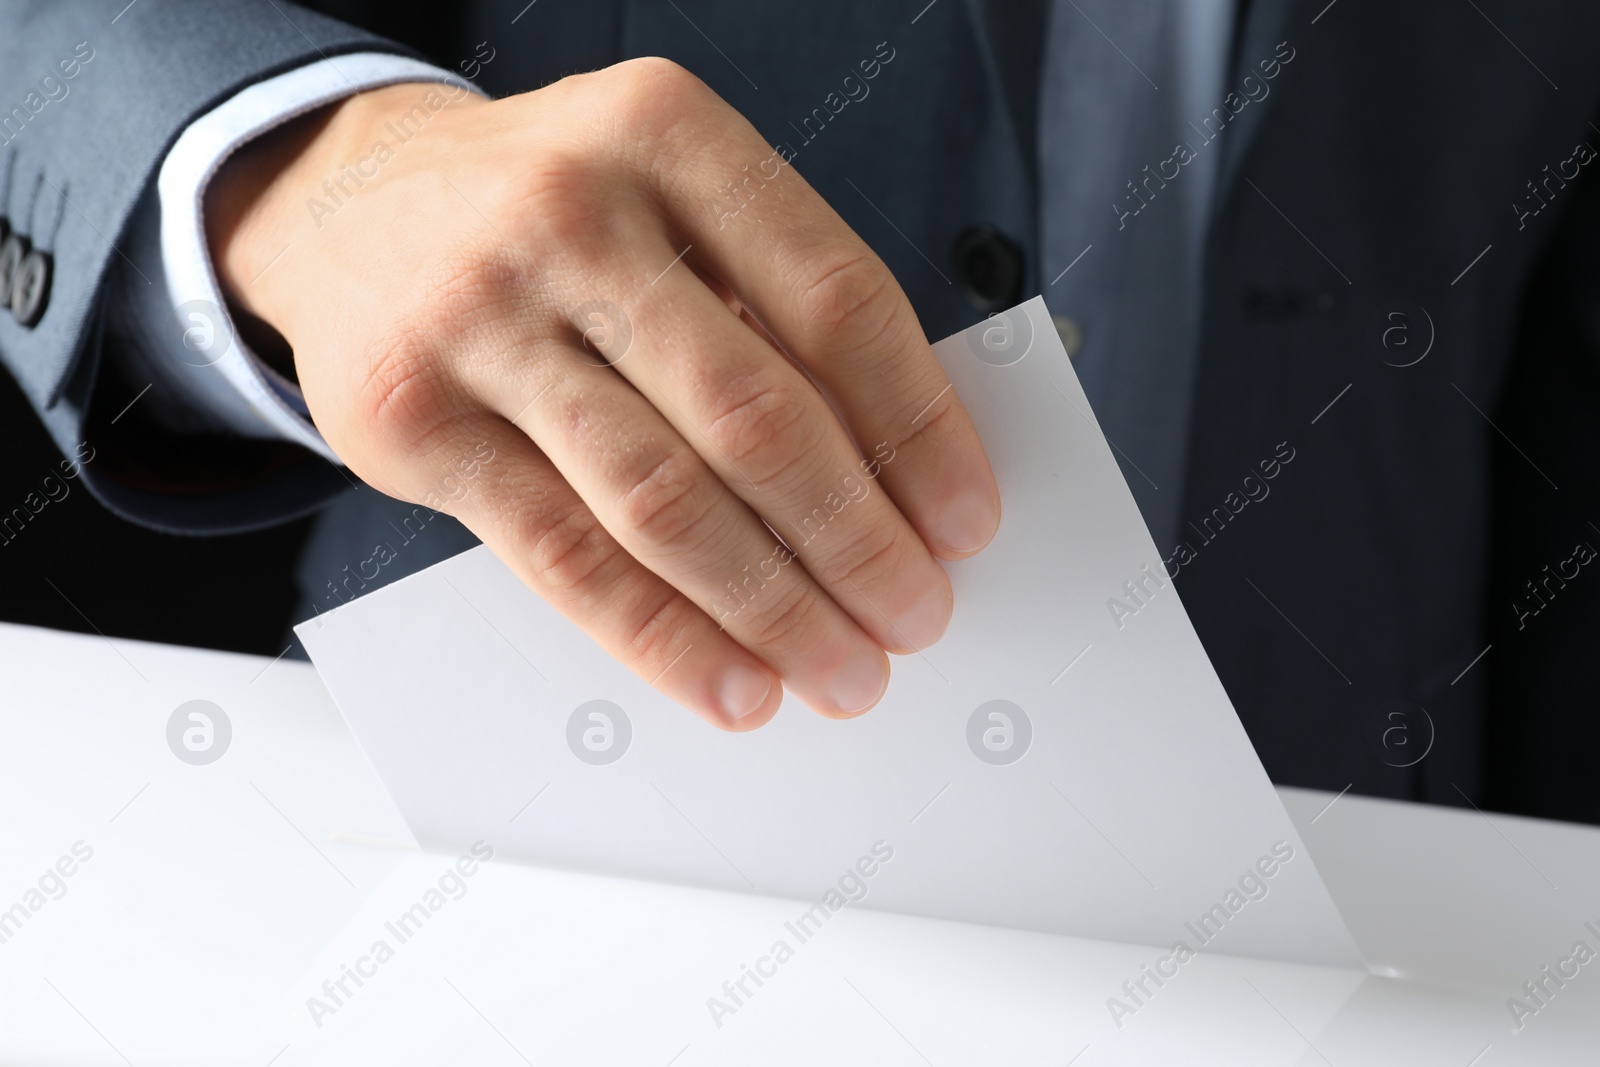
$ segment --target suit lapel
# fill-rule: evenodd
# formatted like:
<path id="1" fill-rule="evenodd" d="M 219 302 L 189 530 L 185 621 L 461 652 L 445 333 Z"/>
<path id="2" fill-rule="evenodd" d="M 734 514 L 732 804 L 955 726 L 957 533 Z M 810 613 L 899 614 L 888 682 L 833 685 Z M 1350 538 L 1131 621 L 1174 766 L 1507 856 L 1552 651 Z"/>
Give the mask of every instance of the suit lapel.
<path id="1" fill-rule="evenodd" d="M 1245 76 L 1255 75 L 1260 80 L 1259 61 L 1272 58 L 1278 44 L 1286 40 L 1292 11 L 1305 5 L 1292 0 L 1239 0 L 1232 51 L 1228 67 L 1228 78 L 1222 94 L 1237 93 Z M 1214 203 L 1220 203 L 1237 179 L 1242 164 L 1269 113 L 1275 108 L 1280 92 L 1275 90 L 1262 100 L 1247 105 L 1230 124 L 1224 144 Z"/>
<path id="2" fill-rule="evenodd" d="M 985 76 L 1005 106 L 1031 182 L 1036 172 L 1036 157 L 1038 98 L 1048 6 L 1048 0 L 964 0 L 985 65 Z"/>

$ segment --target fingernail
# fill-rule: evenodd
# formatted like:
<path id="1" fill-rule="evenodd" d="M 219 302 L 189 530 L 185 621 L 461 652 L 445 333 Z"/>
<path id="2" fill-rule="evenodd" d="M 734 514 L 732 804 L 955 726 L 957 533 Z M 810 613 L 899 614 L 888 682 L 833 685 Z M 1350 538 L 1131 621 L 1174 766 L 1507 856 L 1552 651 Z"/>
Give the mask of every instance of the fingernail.
<path id="1" fill-rule="evenodd" d="M 961 554 L 974 552 L 988 544 L 997 532 L 999 516 L 995 500 L 989 493 L 979 490 L 968 490 L 947 501 L 936 514 L 932 532 L 935 539 L 946 549 Z"/>
<path id="2" fill-rule="evenodd" d="M 927 592 L 909 609 L 894 619 L 893 626 L 897 639 L 898 650 L 914 651 L 926 648 L 937 642 L 945 632 L 952 616 L 953 600 L 951 594 L 945 589 L 935 589 Z"/>
<path id="3" fill-rule="evenodd" d="M 850 658 L 834 677 L 826 690 L 840 712 L 852 713 L 864 710 L 876 702 L 887 686 L 887 664 L 882 652 L 875 649 L 863 651 Z"/>
<path id="4" fill-rule="evenodd" d="M 771 690 L 772 678 L 766 673 L 743 664 L 735 664 L 724 672 L 719 684 L 717 696 L 719 705 L 724 715 L 730 720 L 737 721 L 757 711 L 764 703 Z"/>

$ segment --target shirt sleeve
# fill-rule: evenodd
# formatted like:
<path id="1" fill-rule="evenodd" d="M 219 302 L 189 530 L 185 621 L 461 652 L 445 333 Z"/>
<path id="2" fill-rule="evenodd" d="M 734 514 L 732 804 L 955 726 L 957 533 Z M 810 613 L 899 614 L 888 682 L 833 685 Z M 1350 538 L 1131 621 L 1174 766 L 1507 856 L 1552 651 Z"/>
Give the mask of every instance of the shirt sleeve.
<path id="1" fill-rule="evenodd" d="M 228 313 L 208 248 L 204 224 L 204 195 L 209 182 L 232 152 L 282 123 L 356 93 L 402 82 L 439 82 L 482 94 L 469 80 L 426 63 L 397 55 L 369 52 L 326 58 L 249 86 L 189 124 L 168 152 L 152 190 L 138 202 L 122 248 L 129 269 L 113 272 L 109 327 L 118 340 L 116 355 L 150 382 L 145 400 L 158 422 L 177 432 L 230 432 L 247 437 L 293 441 L 336 463 L 340 462 L 311 422 L 299 386 L 265 364 L 241 340 Z"/>

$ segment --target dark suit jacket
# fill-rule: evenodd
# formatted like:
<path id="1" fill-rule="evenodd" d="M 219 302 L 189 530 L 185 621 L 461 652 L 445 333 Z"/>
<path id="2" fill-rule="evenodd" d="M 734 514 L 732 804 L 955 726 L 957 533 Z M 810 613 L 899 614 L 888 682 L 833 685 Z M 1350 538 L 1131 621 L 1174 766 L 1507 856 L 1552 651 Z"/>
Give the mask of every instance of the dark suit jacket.
<path id="1" fill-rule="evenodd" d="M 1594 467 L 1600 310 L 1600 191 L 1580 143 L 1600 147 L 1600 9 L 1589 3 L 1428 0 L 1381 4 L 1254 0 L 1239 15 L 1228 85 L 1238 87 L 1285 46 L 1295 53 L 1265 100 L 1242 108 L 1219 137 L 1222 171 L 1207 245 L 1204 316 L 1184 510 L 1194 534 L 1176 556 L 1181 594 L 1267 768 L 1279 782 L 1600 819 L 1591 766 L 1600 752 L 1591 651 L 1600 628 L 1600 577 L 1575 559 L 1600 538 Z M 494 51 L 477 80 L 496 93 L 527 90 L 571 72 L 641 54 L 667 55 L 691 69 L 748 116 L 890 264 L 934 338 L 971 324 L 999 298 L 1039 292 L 1034 158 L 1043 5 L 1037 0 L 911 0 L 764 5 L 730 0 L 480 0 L 459 5 L 329 2 L 325 9 L 412 44 L 448 66 Z M 104 5 L 54 0 L 1 5 L 0 108 L 22 101 L 48 64 L 86 39 L 97 51 L 69 98 L 48 104 L 9 145 L 8 212 L 20 231 L 50 226 L 57 273 L 50 308 L 32 331 L 0 320 L 0 353 L 64 451 L 93 436 L 114 459 L 85 474 L 103 500 L 134 521 L 187 530 L 226 530 L 267 523 L 320 506 L 344 485 L 328 466 L 275 446 L 195 448 L 146 428 L 105 424 L 124 396 L 100 330 L 102 290 L 117 234 L 184 123 L 249 82 L 324 54 L 396 46 L 283 2 L 171 0 L 134 7 L 111 25 Z M 885 43 L 895 53 L 864 98 L 834 110 L 844 79 Z M 1243 480 L 1286 447 L 1294 452 L 1265 499 L 1249 501 Z M 959 237 L 976 226 L 993 227 L 984 255 L 952 258 Z M 997 295 L 994 256 L 1013 256 L 1019 280 Z"/>

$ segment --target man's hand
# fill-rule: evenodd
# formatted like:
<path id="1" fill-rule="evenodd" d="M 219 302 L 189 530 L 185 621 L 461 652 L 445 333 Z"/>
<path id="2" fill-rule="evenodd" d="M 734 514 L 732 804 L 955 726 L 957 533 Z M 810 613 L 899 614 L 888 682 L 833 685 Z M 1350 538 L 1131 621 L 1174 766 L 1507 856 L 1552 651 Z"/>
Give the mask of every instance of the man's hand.
<path id="1" fill-rule="evenodd" d="M 674 63 L 636 60 L 492 104 L 441 86 L 406 84 L 364 93 L 251 146 L 228 164 L 208 193 L 208 233 L 219 276 L 234 305 L 283 335 L 318 429 L 354 472 L 388 495 L 420 502 L 453 462 L 487 444 L 494 454 L 451 510 L 527 583 L 643 679 L 720 727 L 749 730 L 773 716 L 785 685 L 820 714 L 843 717 L 871 708 L 888 685 L 887 651 L 922 649 L 944 634 L 952 609 L 951 585 L 935 558 L 964 558 L 986 545 L 999 525 L 999 493 L 974 428 L 933 355 L 908 301 L 883 263 L 732 108 Z M 731 213 L 730 181 L 748 203 Z"/>

